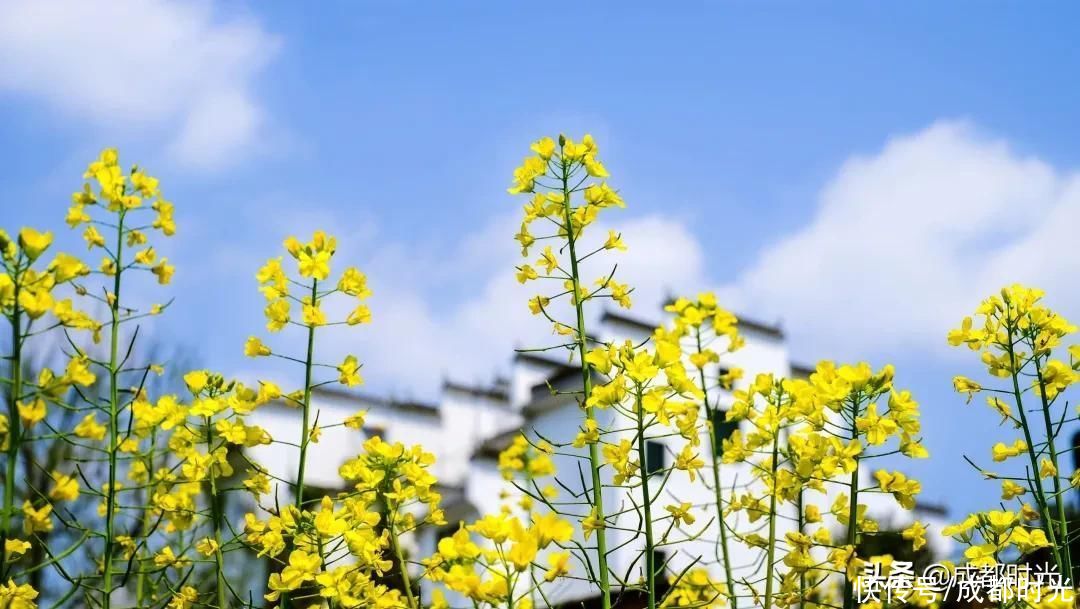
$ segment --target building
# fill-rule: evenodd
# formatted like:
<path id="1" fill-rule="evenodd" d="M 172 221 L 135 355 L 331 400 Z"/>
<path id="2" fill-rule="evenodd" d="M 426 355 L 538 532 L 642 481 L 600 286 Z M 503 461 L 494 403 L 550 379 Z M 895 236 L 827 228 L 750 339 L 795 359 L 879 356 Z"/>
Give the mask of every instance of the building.
<path id="1" fill-rule="evenodd" d="M 469 521 L 515 501 L 516 491 L 503 480 L 498 469 L 498 454 L 523 430 L 556 441 L 568 442 L 575 436 L 583 418 L 574 396 L 559 393 L 581 387 L 581 370 L 570 361 L 570 352 L 515 353 L 509 377 L 479 388 L 444 380 L 437 403 L 395 402 L 337 389 L 317 389 L 314 394 L 314 406 L 322 420 L 339 421 L 360 409 L 367 410 L 365 431 L 391 441 L 422 445 L 438 457 L 433 471 L 439 479 L 449 526 L 420 533 L 410 554 L 421 558 L 432 553 L 439 538 L 457 529 L 458 521 Z M 720 367 L 741 367 L 749 380 L 762 371 L 789 377 L 806 377 L 812 369 L 791 363 L 781 328 L 740 318 L 739 329 L 747 344 L 741 350 L 721 356 Z M 360 451 L 365 435 L 339 427 L 325 430 L 306 475 L 307 485 L 316 495 L 341 490 L 337 466 Z M 866 494 L 859 497 L 874 518 L 892 528 L 904 528 L 915 518 L 929 524 L 931 545 L 938 556 L 948 553 L 948 541 L 935 534 L 944 524 L 941 508 L 917 508 L 913 513 L 898 509 L 889 495 Z M 622 577 L 637 578 L 644 566 L 639 557 L 645 542 L 635 533 L 622 529 L 637 529 L 638 515 L 627 513 L 608 531 L 609 547 L 619 547 L 609 558 L 610 569 Z M 719 573 L 715 520 L 707 510 L 698 510 L 699 524 L 707 524 L 702 535 L 660 558 L 677 572 L 694 560 Z M 609 310 L 589 330 L 601 342 L 645 341 L 667 314 L 648 320 Z M 277 439 L 298 433 L 297 411 L 272 404 L 259 411 L 260 423 Z M 671 476 L 664 492 L 674 500 L 702 505 L 714 502 L 713 491 L 699 483 L 692 485 L 685 476 Z M 730 546 L 736 579 L 760 577 L 761 553 L 734 541 Z M 296 452 L 263 447 L 255 457 L 276 475 L 288 479 L 296 469 Z M 596 594 L 587 582 L 560 580 L 545 590 L 553 602 L 583 601 Z M 577 472 L 578 458 L 568 455 L 554 458 L 568 490 L 582 491 Z M 723 465 L 722 485 L 726 490 L 752 479 L 748 464 Z M 653 438 L 646 445 L 647 462 L 668 460 L 674 452 L 667 438 Z M 610 488 L 605 490 L 605 505 L 625 508 L 632 499 L 625 489 Z M 710 397 L 725 408 L 733 401 L 729 393 L 721 391 Z M 741 515 L 730 526 L 743 533 L 754 529 Z M 812 500 L 826 512 L 834 497 L 818 497 Z M 702 443 L 702 459 L 711 459 L 707 438 Z M 863 487 L 876 485 L 868 475 Z M 603 410 L 599 416 L 614 416 L 611 410 Z"/>

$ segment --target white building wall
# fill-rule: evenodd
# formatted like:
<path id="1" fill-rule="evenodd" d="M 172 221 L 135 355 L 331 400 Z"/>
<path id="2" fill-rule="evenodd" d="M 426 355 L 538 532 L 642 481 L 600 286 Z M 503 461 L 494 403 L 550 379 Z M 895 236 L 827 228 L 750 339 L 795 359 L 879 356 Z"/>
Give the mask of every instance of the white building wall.
<path id="1" fill-rule="evenodd" d="M 444 389 L 440 407 L 442 429 L 438 431 L 438 447 L 432 446 L 433 438 L 429 438 L 422 443 L 430 450 L 437 450 L 436 475 L 444 485 L 463 486 L 471 475 L 470 462 L 477 447 L 487 440 L 509 430 L 520 428 L 523 422 L 521 415 L 511 409 L 505 399 L 497 399 L 479 392 L 448 385 Z"/>
<path id="2" fill-rule="evenodd" d="M 516 503 L 520 497 L 498 472 L 495 458 L 475 456 L 485 442 L 514 429 L 533 431 L 555 442 L 571 442 L 584 418 L 573 396 L 546 396 L 536 403 L 533 389 L 566 367 L 566 351 L 515 356 L 512 376 L 502 389 L 489 391 L 446 383 L 437 405 L 401 407 L 390 402 L 351 395 L 343 391 L 321 391 L 314 394 L 314 413 L 322 424 L 337 423 L 358 410 L 367 410 L 365 433 L 341 427 L 325 430 L 320 442 L 309 447 L 307 484 L 334 490 L 342 486 L 336 470 L 344 461 L 359 453 L 368 434 L 381 434 L 386 440 L 421 445 L 437 456 L 434 472 L 447 491 L 449 527 L 421 532 L 409 553 L 425 557 L 434 551 L 439 535 L 455 530 L 457 517 L 468 520 Z M 703 430 L 700 450 L 708 485 L 690 482 L 686 472 L 674 472 L 657 502 L 656 521 L 668 515 L 662 506 L 683 501 L 692 502 L 698 521 L 686 530 L 695 533 L 706 527 L 699 537 L 670 550 L 670 569 L 679 570 L 696 559 L 720 577 L 719 525 L 714 520 L 710 443 Z M 746 375 L 736 386 L 745 386 L 761 371 L 789 377 L 792 370 L 785 341 L 778 331 L 752 324 L 739 328 L 747 344 L 735 353 L 721 353 L 720 367 L 741 367 Z M 608 533 L 609 548 L 621 547 L 608 558 L 611 570 L 635 580 L 644 568 L 643 560 L 636 561 L 644 546 L 644 538 L 636 533 L 638 516 L 627 512 Z M 273 437 L 293 442 L 300 440 L 299 411 L 279 405 L 269 405 L 255 412 L 252 421 L 266 428 Z M 619 315 L 607 316 L 591 331 L 604 342 L 642 341 L 652 334 L 652 324 Z M 554 458 L 561 480 L 573 493 L 583 493 L 579 468 L 590 486 L 587 450 L 567 448 Z M 278 477 L 294 480 L 299 450 L 277 446 L 255 448 L 252 455 Z M 890 496 L 868 493 L 860 497 L 874 517 L 895 527 L 909 525 L 913 515 L 898 508 Z M 759 577 L 761 552 L 730 538 L 729 547 L 735 576 L 753 580 Z M 595 595 L 592 584 L 562 579 L 545 589 L 553 601 L 579 600 Z M 745 485 L 752 477 L 747 464 L 721 466 L 725 500 L 735 485 Z M 607 488 L 603 496 L 607 513 L 632 509 L 627 490 Z M 565 511 L 583 515 L 588 511 L 584 496 L 575 499 L 570 492 L 560 489 Z M 944 522 L 920 515 L 932 527 L 928 535 L 935 552 L 948 553 L 948 540 L 933 538 Z M 742 513 L 729 518 L 728 525 L 746 534 L 761 525 L 751 525 Z M 826 512 L 836 496 L 810 492 L 806 499 Z M 668 464 L 686 441 L 674 436 L 659 440 L 668 446 Z M 731 394 L 717 389 L 709 398 L 722 407 L 730 406 Z M 626 427 L 626 422 L 612 426 L 613 410 L 599 410 L 602 427 Z M 574 538 L 584 545 L 595 545 L 595 536 L 586 542 L 578 529 Z M 779 538 L 793 525 L 782 521 Z M 661 520 L 656 528 L 658 537 L 667 527 Z M 568 385 L 579 386 L 580 379 L 567 379 Z M 584 575 L 584 569 L 578 564 L 576 575 Z"/>
<path id="3" fill-rule="evenodd" d="M 625 512 L 607 533 L 609 548 L 618 548 L 609 557 L 609 568 L 621 578 L 637 579 L 644 570 L 644 537 L 636 531 L 640 521 L 626 490 L 607 488 L 604 494 L 605 512 Z M 549 397 L 540 389 L 541 403 L 531 403 L 530 410 L 541 406 L 542 412 L 531 415 L 524 428 L 556 443 L 569 443 L 577 433 L 583 418 L 582 412 L 573 396 Z M 722 365 L 744 367 L 750 377 L 758 372 L 771 372 L 785 376 L 790 370 L 786 348 L 782 340 L 770 333 L 751 332 L 745 348 L 733 354 L 725 354 Z M 562 510 L 583 516 L 588 511 L 583 492 L 591 486 L 586 448 L 561 447 L 554 459 L 561 480 L 570 490 L 561 489 L 559 501 L 578 505 L 562 505 Z M 663 533 L 665 511 L 662 506 L 679 501 L 689 501 L 700 507 L 715 502 L 714 492 L 698 483 L 692 484 L 684 472 L 675 472 L 661 494 L 656 492 L 660 479 L 653 478 L 653 494 L 656 499 L 657 538 Z M 531 358 L 519 358 L 511 381 L 512 395 L 523 406 L 534 398 L 532 387 L 541 386 L 563 362 L 554 360 L 548 365 Z M 678 552 L 671 552 L 669 566 L 679 570 L 700 555 L 705 563 L 717 564 L 718 528 L 714 522 L 697 540 L 680 545 Z M 509 488 L 495 471 L 493 475 L 470 474 L 468 496 L 482 513 L 498 510 L 503 503 L 498 499 L 500 491 Z M 601 341 L 620 343 L 627 339 L 638 344 L 652 334 L 652 326 L 617 316 L 605 317 L 605 322 L 595 332 Z M 587 598 L 596 593 L 590 583 L 569 579 L 547 591 L 550 599 L 562 602 Z M 729 547 L 736 572 L 748 576 L 754 575 L 760 552 L 732 540 Z M 748 465 L 722 466 L 725 497 L 732 486 L 750 479 Z M 602 428 L 626 428 L 629 420 L 614 422 L 615 410 L 597 410 Z M 697 531 L 714 518 L 713 510 L 697 509 L 699 520 L 691 530 Z M 668 446 L 668 462 L 685 442 L 677 437 L 659 440 Z M 595 536 L 586 542 L 579 526 L 573 539 L 584 546 L 595 546 Z M 474 460 L 474 472 L 490 466 L 494 460 Z M 703 433 L 701 449 L 704 458 L 710 459 L 708 438 Z M 749 532 L 740 514 L 728 524 Z M 573 574 L 584 578 L 585 568 L 578 563 Z M 730 404 L 730 394 L 710 396 Z M 619 438 L 608 436 L 605 441 L 619 442 Z M 577 379 L 572 379 L 567 385 L 577 387 Z M 610 471 L 603 482 L 611 485 Z M 641 505 L 640 492 L 633 498 Z M 708 466 L 701 472 L 711 476 Z M 634 434 L 627 431 L 626 437 L 631 440 Z M 594 552 L 591 559 L 595 568 L 596 557 Z"/>
<path id="4" fill-rule="evenodd" d="M 517 354 L 513 362 L 513 373 L 510 380 L 509 401 L 512 409 L 518 411 L 530 401 L 532 388 L 537 385 L 541 384 L 559 368 L 560 364 L 568 362 L 568 352 L 560 350 L 555 352 Z"/>
<path id="5" fill-rule="evenodd" d="M 432 451 L 433 437 L 442 440 L 443 427 L 437 409 L 426 412 L 417 407 L 401 408 L 387 403 L 335 391 L 315 391 L 312 396 L 311 424 L 329 425 L 339 423 L 358 411 L 366 411 L 364 431 L 339 426 L 323 430 L 320 442 L 308 445 L 305 485 L 338 490 L 344 485 L 337 471 L 344 462 L 362 452 L 363 442 L 372 434 L 378 434 L 388 441 L 400 441 L 407 445 L 422 444 Z M 302 429 L 300 411 L 274 402 L 256 410 L 250 418 L 251 423 L 263 426 L 273 438 L 299 444 Z M 272 444 L 251 449 L 252 457 L 274 476 L 294 483 L 299 461 L 299 448 Z"/>
<path id="6" fill-rule="evenodd" d="M 577 449 L 571 446 L 561 447 L 553 459 L 562 485 L 557 485 L 559 496 L 555 501 L 559 504 L 560 510 L 583 517 L 588 514 L 592 484 L 590 473 L 587 448 Z M 554 442 L 571 442 L 582 424 L 582 411 L 569 395 L 562 399 L 560 404 L 538 415 L 529 422 L 529 431 L 540 434 Z M 551 586 L 549 600 L 565 601 L 583 599 L 596 594 L 589 582 L 566 579 L 559 582 L 557 586 Z M 615 489 L 605 488 L 603 496 L 606 511 L 610 512 L 623 502 L 623 495 Z M 595 534 L 587 541 L 577 524 L 573 540 L 585 547 L 597 545 Z M 601 428 L 609 427 L 613 419 L 611 410 L 597 410 L 597 420 Z M 608 531 L 609 548 L 616 546 L 626 537 L 616 530 Z M 610 568 L 616 571 L 621 569 L 620 559 L 626 555 L 619 553 L 609 558 Z M 583 577 L 587 574 L 585 568 L 575 560 L 572 574 Z M 594 550 L 589 556 L 594 568 L 597 564 L 597 556 Z M 610 485 L 612 481 L 608 470 L 602 484 Z"/>

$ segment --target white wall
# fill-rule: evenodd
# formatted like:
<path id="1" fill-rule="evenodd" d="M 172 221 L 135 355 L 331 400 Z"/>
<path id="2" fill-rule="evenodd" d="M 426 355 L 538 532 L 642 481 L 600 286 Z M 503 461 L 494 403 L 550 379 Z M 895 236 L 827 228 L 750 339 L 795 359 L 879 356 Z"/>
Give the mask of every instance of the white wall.
<path id="1" fill-rule="evenodd" d="M 470 461 L 475 451 L 483 442 L 508 430 L 519 428 L 523 422 L 520 414 L 512 410 L 505 400 L 448 386 L 444 388 L 440 404 L 441 426 L 438 439 L 430 438 L 422 442 L 430 450 L 437 450 L 432 442 L 438 442 L 437 451 L 436 475 L 443 484 L 456 486 L 465 484 L 470 474 Z"/>
<path id="2" fill-rule="evenodd" d="M 434 472 L 442 485 L 459 490 L 464 503 L 448 507 L 455 515 L 492 513 L 519 498 L 502 478 L 493 459 L 475 456 L 482 443 L 512 429 L 534 430 L 556 442 L 571 442 L 584 418 L 573 396 L 545 397 L 543 410 L 527 421 L 522 413 L 531 401 L 533 387 L 542 383 L 567 362 L 565 351 L 515 357 L 506 400 L 492 392 L 445 384 L 436 408 L 402 408 L 386 401 L 354 396 L 342 391 L 316 392 L 312 408 L 322 424 L 337 423 L 358 410 L 367 410 L 367 433 L 380 433 L 386 440 L 421 445 L 437 456 Z M 743 368 L 746 375 L 739 385 L 746 386 L 760 371 L 789 376 L 792 368 L 783 336 L 749 326 L 739 328 L 746 339 L 745 347 L 734 353 L 722 353 L 720 366 Z M 344 428 L 326 429 L 320 442 L 309 447 L 307 483 L 327 488 L 341 488 L 337 467 L 360 451 L 367 434 Z M 675 472 L 657 503 L 656 520 L 668 516 L 662 506 L 681 501 L 693 502 L 698 522 L 687 529 L 695 533 L 714 518 L 710 444 L 703 429 L 701 456 L 707 463 L 700 473 L 707 478 L 709 486 L 689 482 L 686 472 Z M 714 521 L 698 539 L 681 545 L 669 565 L 678 570 L 698 556 L 719 577 L 718 524 Z M 299 410 L 268 404 L 253 415 L 252 422 L 264 426 L 273 437 L 296 443 L 300 439 Z M 299 450 L 278 445 L 253 449 L 253 455 L 275 475 L 294 480 Z M 611 568 L 622 576 L 640 553 L 645 541 L 634 532 L 612 529 L 608 531 L 609 548 L 630 542 L 610 557 Z M 642 340 L 651 334 L 651 324 L 613 317 L 590 331 L 604 341 Z M 578 465 L 590 485 L 586 451 L 569 448 L 554 458 L 561 479 L 573 492 L 582 492 Z M 887 495 L 865 494 L 860 497 L 875 518 L 895 526 L 907 526 L 914 519 Z M 730 547 L 736 577 L 759 578 L 760 551 L 731 540 Z M 568 601 L 594 596 L 593 585 L 562 579 L 547 589 L 553 600 Z M 726 500 L 733 485 L 746 483 L 752 478 L 747 464 L 722 465 L 722 483 Z M 626 490 L 607 488 L 603 496 L 607 513 L 632 506 Z M 413 550 L 420 557 L 435 551 L 436 531 L 420 533 Z M 932 527 L 927 536 L 938 553 L 949 553 L 951 544 L 945 539 L 933 539 L 943 522 L 921 516 Z M 810 493 L 807 500 L 827 511 L 835 496 Z M 754 530 L 743 515 L 735 515 L 727 524 L 744 533 Z M 668 464 L 685 441 L 678 437 L 660 440 L 669 446 Z M 638 517 L 627 513 L 616 522 L 618 527 L 636 529 Z M 709 398 L 724 407 L 731 403 L 730 393 L 717 390 Z M 598 411 L 603 426 L 611 427 L 613 410 Z M 565 510 L 584 516 L 588 509 L 585 505 L 565 506 Z M 578 529 L 574 538 L 586 545 L 595 545 L 595 536 L 586 543 Z M 782 524 L 777 536 L 782 537 L 792 524 Z M 643 560 L 635 566 L 634 575 L 640 574 L 644 566 Z M 574 501 L 564 490 L 560 501 Z M 658 536 L 665 524 L 658 523 Z M 510 490 L 507 500 L 500 495 Z M 585 573 L 578 565 L 577 575 Z"/>
<path id="3" fill-rule="evenodd" d="M 420 443 L 430 450 L 437 450 L 432 444 L 432 438 L 442 439 L 442 425 L 436 409 L 427 414 L 411 409 L 396 408 L 381 401 L 352 396 L 344 393 L 315 391 L 313 395 L 310 424 L 317 422 L 322 426 L 339 423 L 359 410 L 366 410 L 365 432 L 341 426 L 325 429 L 318 444 L 309 444 L 305 477 L 305 484 L 331 489 L 339 489 L 344 485 L 337 472 L 340 465 L 361 452 L 363 443 L 370 433 L 377 433 L 388 441 L 399 441 L 408 445 Z M 278 403 L 272 403 L 257 409 L 249 418 L 251 423 L 264 427 L 273 438 L 299 444 L 301 431 L 301 411 Z M 252 456 L 275 476 L 294 482 L 299 460 L 299 450 L 296 446 L 274 445 L 251 448 Z M 282 498 L 288 494 L 286 489 L 282 489 Z"/>

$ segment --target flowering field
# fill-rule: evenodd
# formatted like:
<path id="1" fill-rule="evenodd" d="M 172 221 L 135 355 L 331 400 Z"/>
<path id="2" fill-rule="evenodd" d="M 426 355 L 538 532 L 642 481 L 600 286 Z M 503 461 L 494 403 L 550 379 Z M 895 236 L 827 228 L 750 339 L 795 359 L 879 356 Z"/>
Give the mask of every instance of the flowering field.
<path id="1" fill-rule="evenodd" d="M 145 284 L 167 285 L 176 271 L 153 245 L 179 231 L 158 181 L 138 166 L 125 167 L 111 148 L 90 164 L 63 221 L 82 235 L 88 249 L 74 254 L 54 251 L 50 230 L 30 228 L 0 234 L 0 306 L 10 329 L 4 348 L 3 487 L 0 609 L 36 607 L 362 607 L 401 608 L 582 606 L 599 607 L 758 607 L 953 606 L 964 601 L 936 588 L 913 593 L 896 557 L 869 550 L 888 533 L 900 538 L 896 551 L 919 552 L 929 541 L 925 522 L 891 532 L 867 513 L 867 498 L 887 499 L 903 510 L 914 509 L 922 486 L 903 473 L 903 460 L 933 458 L 921 443 L 919 403 L 897 383 L 894 367 L 820 362 L 807 378 L 783 378 L 720 366 L 725 356 L 744 347 L 737 318 L 706 292 L 670 302 L 670 319 L 642 343 L 603 344 L 591 338 L 589 322 L 605 304 L 630 308 L 633 287 L 619 281 L 617 255 L 628 247 L 617 230 L 593 235 L 596 218 L 625 206 L 592 138 L 540 138 L 512 177 L 509 193 L 523 202 L 517 281 L 537 288 L 525 307 L 552 330 L 551 342 L 524 350 L 568 356 L 581 371 L 567 396 L 579 405 L 577 425 L 556 438 L 526 430 L 498 457 L 507 490 L 504 509 L 467 522 L 447 523 L 429 449 L 385 441 L 365 428 L 364 411 L 335 421 L 321 419 L 311 392 L 325 385 L 357 386 L 363 382 L 359 358 L 320 360 L 320 345 L 327 332 L 354 332 L 375 321 L 364 303 L 372 294 L 358 261 L 335 259 L 335 237 L 317 231 L 308 241 L 286 236 L 282 255 L 251 271 L 265 300 L 266 333 L 241 345 L 247 357 L 282 359 L 295 368 L 287 386 L 266 380 L 250 385 L 204 369 L 167 370 L 138 349 L 139 329 L 183 301 L 137 302 Z M 945 573 L 1010 573 L 997 565 L 1029 566 L 1062 579 L 1002 577 L 979 584 L 993 606 L 1071 607 L 1073 525 L 1064 496 L 1080 483 L 1080 473 L 1066 470 L 1073 449 L 1063 434 L 1077 421 L 1066 396 L 1080 369 L 1080 347 L 1067 342 L 1076 328 L 1041 304 L 1041 291 L 1014 284 L 987 298 L 943 340 L 974 352 L 986 367 L 985 379 L 954 378 L 960 400 L 986 402 L 985 415 L 1016 431 L 1014 442 L 985 447 L 996 471 L 979 470 L 1001 489 L 1001 501 L 940 531 L 960 544 L 963 561 L 941 562 Z M 304 474 L 318 456 L 320 433 L 338 426 L 364 435 L 363 451 L 339 466 L 344 492 L 313 496 Z M 272 402 L 296 408 L 296 429 L 289 437 L 273 437 L 257 424 L 259 408 Z M 270 445 L 296 454 L 296 471 L 283 477 L 258 464 L 246 449 Z M 675 457 L 658 469 L 647 457 L 647 442 L 663 438 Z M 453 528 L 422 556 L 412 541 L 422 530 Z M 304 352 L 281 352 L 272 338 L 287 331 L 304 337 Z M 182 374 L 186 394 L 157 391 L 156 376 Z M 723 485 L 725 468 L 751 472 L 736 485 Z M 558 593 L 569 581 L 590 594 L 568 599 Z M 674 483 L 702 490 L 690 502 L 672 490 Z M 266 565 L 265 577 L 244 578 L 253 563 Z M 967 463 L 940 463 L 959 472 Z"/>

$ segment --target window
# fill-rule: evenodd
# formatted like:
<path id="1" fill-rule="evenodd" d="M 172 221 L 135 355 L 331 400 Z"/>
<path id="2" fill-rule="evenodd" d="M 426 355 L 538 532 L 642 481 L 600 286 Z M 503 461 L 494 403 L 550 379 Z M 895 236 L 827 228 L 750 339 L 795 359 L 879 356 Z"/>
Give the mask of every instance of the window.
<path id="1" fill-rule="evenodd" d="M 302 502 L 306 510 L 313 506 L 317 506 L 324 496 L 328 496 L 332 498 L 336 497 L 338 493 L 348 490 L 344 488 L 336 488 L 324 487 L 312 484 L 305 484 Z"/>
<path id="2" fill-rule="evenodd" d="M 721 365 L 717 367 L 717 380 L 723 390 L 730 391 L 732 387 L 725 385 L 725 375 L 727 375 L 731 372 L 729 368 Z"/>
<path id="3" fill-rule="evenodd" d="M 664 446 L 661 442 L 653 440 L 646 440 L 645 445 L 645 462 L 646 470 L 649 475 L 653 475 L 664 470 L 666 466 L 665 460 L 666 456 L 666 452 Z"/>
<path id="4" fill-rule="evenodd" d="M 739 425 L 737 421 L 726 421 L 727 410 L 715 409 L 712 415 L 712 425 L 715 432 L 715 437 L 714 456 L 718 457 L 722 455 L 723 450 L 722 445 L 723 440 L 730 438 L 733 433 L 738 429 Z"/>
<path id="5" fill-rule="evenodd" d="M 654 575 L 658 577 L 657 584 L 663 586 L 662 582 L 668 578 L 663 577 L 667 570 L 668 564 L 668 558 L 667 553 L 661 550 L 654 549 L 652 552 L 652 559 L 654 567 Z M 641 560 L 641 569 L 643 578 L 648 568 L 644 560 Z M 658 592 L 662 589 L 667 589 L 662 587 Z"/>
<path id="6" fill-rule="evenodd" d="M 1072 441 L 1073 445 L 1073 449 L 1074 469 L 1080 469 L 1080 432 L 1077 432 L 1073 437 Z"/>
<path id="7" fill-rule="evenodd" d="M 435 532 L 435 540 L 436 544 L 443 539 L 450 537 L 458 531 L 461 526 L 457 523 L 449 523 L 437 528 Z"/>
<path id="8" fill-rule="evenodd" d="M 665 570 L 666 570 L 668 558 L 667 553 L 662 550 L 658 550 L 654 549 L 652 553 L 653 555 L 653 561 L 656 571 L 656 575 L 662 576 Z"/>

